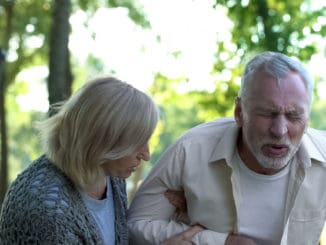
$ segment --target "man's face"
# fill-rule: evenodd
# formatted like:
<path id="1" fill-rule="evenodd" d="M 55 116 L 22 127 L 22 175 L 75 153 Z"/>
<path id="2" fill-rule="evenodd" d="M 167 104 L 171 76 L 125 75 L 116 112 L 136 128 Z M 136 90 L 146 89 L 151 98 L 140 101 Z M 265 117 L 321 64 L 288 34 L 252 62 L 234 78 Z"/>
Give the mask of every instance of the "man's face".
<path id="1" fill-rule="evenodd" d="M 303 134 L 307 126 L 309 110 L 309 101 L 305 86 L 300 76 L 295 73 L 290 73 L 279 81 L 275 78 L 265 73 L 259 73 L 254 76 L 248 100 L 244 103 L 237 103 L 235 112 L 235 116 L 239 125 L 242 129 L 242 143 L 240 149 L 243 159 L 247 165 L 260 166 L 265 169 L 273 169 L 277 170 L 283 168 L 295 154 L 300 145 Z"/>

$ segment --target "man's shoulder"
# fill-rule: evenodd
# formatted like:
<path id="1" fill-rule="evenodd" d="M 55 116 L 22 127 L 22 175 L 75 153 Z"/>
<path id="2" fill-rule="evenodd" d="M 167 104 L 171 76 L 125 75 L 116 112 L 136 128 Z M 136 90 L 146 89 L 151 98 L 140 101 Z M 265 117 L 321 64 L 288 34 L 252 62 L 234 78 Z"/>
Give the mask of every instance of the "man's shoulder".
<path id="1" fill-rule="evenodd" d="M 309 138 L 313 145 L 323 157 L 325 162 L 326 162 L 326 131 L 312 128 L 308 128 L 306 134 Z"/>
<path id="2" fill-rule="evenodd" d="M 211 154 L 216 148 L 220 148 L 219 142 L 222 142 L 223 145 L 228 145 L 232 144 L 238 133 L 238 128 L 233 118 L 222 118 L 216 120 L 201 124 L 189 130 L 183 135 L 177 139 L 171 147 L 172 148 L 179 146 L 191 152 L 196 148 L 196 152 L 199 148 L 205 149 L 206 154 Z"/>
<path id="3" fill-rule="evenodd" d="M 308 136 L 313 140 L 321 141 L 322 142 L 326 143 L 326 130 L 321 130 L 312 128 L 308 128 L 307 133 Z"/>
<path id="4" fill-rule="evenodd" d="M 230 127 L 235 125 L 235 120 L 232 118 L 220 118 L 215 120 L 201 124 L 198 125 L 192 128 L 184 134 L 184 137 L 189 137 L 193 136 L 196 137 L 200 137 L 201 135 L 206 136 L 214 135 L 225 132 L 226 129 Z"/>

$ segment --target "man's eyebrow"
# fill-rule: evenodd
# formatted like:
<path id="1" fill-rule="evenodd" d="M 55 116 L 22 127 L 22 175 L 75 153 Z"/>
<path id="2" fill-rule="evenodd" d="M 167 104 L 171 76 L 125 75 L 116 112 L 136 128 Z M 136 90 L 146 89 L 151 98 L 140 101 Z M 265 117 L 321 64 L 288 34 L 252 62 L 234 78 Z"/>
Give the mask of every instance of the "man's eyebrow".
<path id="1" fill-rule="evenodd" d="M 261 112 L 271 112 L 273 113 L 282 112 L 286 114 L 303 114 L 305 110 L 303 109 L 305 108 L 297 107 L 293 107 L 285 108 L 285 110 L 284 111 L 278 107 L 276 106 L 262 106 L 260 105 L 256 107 L 255 106 L 254 111 Z"/>

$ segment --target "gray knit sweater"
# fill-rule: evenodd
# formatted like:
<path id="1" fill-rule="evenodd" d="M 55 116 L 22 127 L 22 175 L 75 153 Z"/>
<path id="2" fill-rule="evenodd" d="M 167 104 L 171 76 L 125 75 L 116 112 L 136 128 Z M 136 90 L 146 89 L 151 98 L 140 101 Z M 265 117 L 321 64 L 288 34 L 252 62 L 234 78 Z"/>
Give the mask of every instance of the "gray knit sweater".
<path id="1" fill-rule="evenodd" d="M 83 202 L 80 194 L 64 173 L 53 164 L 44 156 L 42 156 L 31 164 L 27 169 L 20 174 L 10 187 L 5 198 L 1 211 L 0 218 L 0 245 L 24 244 L 103 244 L 100 232 L 95 221 Z M 124 245 L 128 243 L 128 233 L 126 221 L 127 199 L 125 186 L 125 182 L 122 178 L 111 178 L 112 189 L 115 211 L 115 216 L 116 244 Z"/>

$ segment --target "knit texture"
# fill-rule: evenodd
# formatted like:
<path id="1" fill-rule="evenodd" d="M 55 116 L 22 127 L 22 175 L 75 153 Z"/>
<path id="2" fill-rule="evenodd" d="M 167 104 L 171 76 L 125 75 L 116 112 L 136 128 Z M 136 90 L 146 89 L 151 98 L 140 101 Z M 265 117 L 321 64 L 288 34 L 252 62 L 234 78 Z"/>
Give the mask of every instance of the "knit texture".
<path id="1" fill-rule="evenodd" d="M 26 170 L 21 173 L 11 185 L 8 191 L 3 204 L 0 216 L 0 244 L 7 245 L 18 244 L 103 244 L 100 232 L 95 221 L 85 205 L 80 194 L 71 182 L 62 171 L 53 164 L 44 156 L 42 156 L 31 164 Z M 128 232 L 126 222 L 127 199 L 124 180 L 119 178 L 111 178 L 113 196 L 115 208 L 116 244 L 128 244 Z"/>

